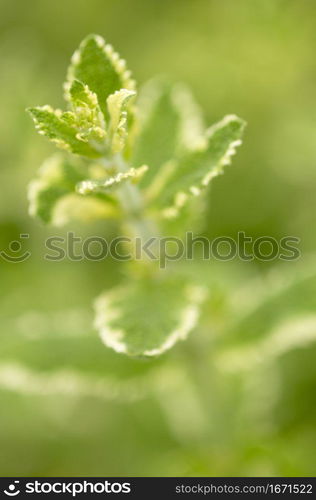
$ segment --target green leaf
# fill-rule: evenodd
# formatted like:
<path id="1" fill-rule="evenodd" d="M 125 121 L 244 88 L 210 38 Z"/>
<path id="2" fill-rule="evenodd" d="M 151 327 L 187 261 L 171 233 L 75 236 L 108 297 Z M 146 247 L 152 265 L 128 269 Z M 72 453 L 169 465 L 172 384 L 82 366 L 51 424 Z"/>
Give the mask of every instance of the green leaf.
<path id="1" fill-rule="evenodd" d="M 123 150 L 126 141 L 127 135 L 127 106 L 130 99 L 136 95 L 136 92 L 130 90 L 124 89 L 120 89 L 120 90 L 109 96 L 107 100 L 107 105 L 110 118 L 109 129 L 112 153 L 117 153 Z"/>
<path id="2" fill-rule="evenodd" d="M 135 82 L 131 78 L 130 72 L 126 68 L 125 60 L 120 59 L 119 55 L 113 51 L 111 45 L 105 43 L 104 39 L 97 35 L 90 35 L 83 40 L 78 49 L 73 55 L 71 64 L 68 71 L 66 87 L 66 97 L 69 101 L 69 88 L 73 80 L 76 79 L 87 85 L 97 96 L 101 110 L 106 118 L 108 117 L 106 102 L 109 95 L 122 88 L 133 90 L 135 86 Z"/>
<path id="3" fill-rule="evenodd" d="M 184 84 L 178 83 L 173 85 L 173 91 L 172 96 L 173 104 L 178 111 L 180 118 L 180 125 L 177 148 L 176 147 L 175 156 L 181 155 L 184 151 L 193 150 L 205 144 L 205 126 L 204 121 L 200 107 L 194 98 L 189 88 Z"/>
<path id="4" fill-rule="evenodd" d="M 275 266 L 266 277 L 260 280 L 256 277 L 244 284 L 242 293 L 238 292 L 238 300 L 231 301 L 232 307 L 228 315 L 230 319 L 221 338 L 218 355 L 218 365 L 228 371 L 241 371 L 255 369 L 261 364 L 268 363 L 271 367 L 271 362 L 276 361 L 280 363 L 279 358 L 296 349 L 312 348 L 312 344 L 316 345 L 316 275 L 315 260 L 313 257 L 302 262 L 291 263 L 291 269 L 285 269 L 282 264 Z"/>
<path id="5" fill-rule="evenodd" d="M 34 107 L 28 109 L 35 123 L 36 128 L 40 134 L 45 136 L 53 142 L 59 147 L 75 154 L 93 158 L 100 156 L 100 153 L 92 147 L 89 143 L 82 139 L 78 133 L 78 129 L 74 125 L 74 116 L 71 120 L 69 113 L 65 115 L 61 110 L 55 110 L 48 105 L 40 107 Z"/>
<path id="6" fill-rule="evenodd" d="M 104 194 L 97 194 L 89 196 L 81 196 L 75 193 L 71 193 L 59 199 L 56 205 L 53 214 L 53 224 L 57 226 L 62 226 L 67 224 L 71 221 L 76 220 L 83 222 L 90 222 L 97 219 L 103 219 L 116 218 L 120 213 L 118 208 L 116 205 L 115 200 Z"/>
<path id="7" fill-rule="evenodd" d="M 207 133 L 205 145 L 185 154 L 178 160 L 174 160 L 167 163 L 161 170 L 155 181 L 149 189 L 147 195 L 152 205 L 161 210 L 166 217 L 174 217 L 178 215 L 179 211 L 187 201 L 190 196 L 198 196 L 214 177 L 222 173 L 224 167 L 231 163 L 231 158 L 235 153 L 237 148 L 241 143 L 241 139 L 245 125 L 245 122 L 236 116 L 229 115 L 209 129 Z"/>
<path id="8" fill-rule="evenodd" d="M 30 183 L 28 192 L 29 206 L 29 211 L 32 216 L 38 217 L 45 223 L 51 223 L 57 225 L 62 225 L 69 217 L 66 212 L 70 213 L 69 204 L 73 207 L 75 201 L 77 213 L 73 209 L 71 213 L 75 214 L 80 212 L 79 205 L 81 201 L 81 207 L 88 209 L 87 204 L 91 207 L 92 202 L 83 202 L 83 198 L 75 194 L 75 188 L 78 183 L 87 177 L 87 169 L 79 162 L 66 160 L 62 154 L 56 154 L 46 160 L 39 171 L 38 177 Z M 115 208 L 113 205 L 114 201 L 109 197 L 104 194 L 102 198 L 94 199 L 94 212 L 97 214 L 96 203 L 103 214 L 112 213 Z M 60 205 L 61 201 L 64 204 Z"/>
<path id="9" fill-rule="evenodd" d="M 204 294 L 204 289 L 190 285 L 179 277 L 161 277 L 135 280 L 102 295 L 96 302 L 96 326 L 104 343 L 116 351 L 133 356 L 157 356 L 169 349 L 179 340 L 184 340 L 198 322 L 200 307 Z"/>
<path id="10" fill-rule="evenodd" d="M 77 185 L 77 192 L 81 194 L 110 192 L 114 188 L 119 187 L 122 182 L 129 180 L 135 183 L 139 181 L 149 168 L 147 166 L 143 166 L 136 169 L 131 167 L 127 172 L 121 172 L 113 176 L 109 177 L 105 179 L 89 180 L 85 180 L 81 182 Z"/>
<path id="11" fill-rule="evenodd" d="M 132 157 L 132 164 L 145 164 L 149 165 L 149 171 L 142 183 L 143 186 L 148 186 L 156 176 L 161 166 L 172 158 L 176 157 L 184 149 L 190 149 L 196 147 L 201 141 L 203 130 L 203 123 L 200 111 L 187 88 L 183 85 L 170 83 L 160 79 L 156 79 L 145 85 L 141 92 L 138 104 L 139 108 L 139 130 L 135 140 L 135 145 Z"/>
<path id="12" fill-rule="evenodd" d="M 218 356 L 218 361 L 219 366 L 233 372 L 253 369 L 261 363 L 266 363 L 278 358 L 290 351 L 295 349 L 307 347 L 316 342 L 316 314 L 307 315 L 301 314 L 301 315 L 290 317 L 282 321 L 273 329 L 267 332 L 266 336 L 262 339 L 257 339 L 256 342 L 250 342 L 246 345 L 242 344 L 237 347 L 222 350 Z"/>

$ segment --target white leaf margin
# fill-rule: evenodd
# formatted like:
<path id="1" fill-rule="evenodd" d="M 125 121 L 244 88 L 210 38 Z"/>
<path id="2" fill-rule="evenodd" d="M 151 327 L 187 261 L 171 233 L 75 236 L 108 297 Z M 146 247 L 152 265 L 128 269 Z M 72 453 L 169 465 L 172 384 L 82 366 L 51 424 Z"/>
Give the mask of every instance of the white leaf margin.
<path id="1" fill-rule="evenodd" d="M 104 192 L 110 189 L 116 185 L 118 185 L 125 181 L 130 179 L 133 182 L 138 182 L 143 175 L 147 172 L 148 166 L 144 165 L 137 168 L 131 168 L 126 172 L 120 172 L 114 176 L 107 179 L 103 182 L 102 181 L 88 180 L 81 181 L 76 187 L 76 190 L 79 194 L 84 195 L 91 193 Z"/>
<path id="2" fill-rule="evenodd" d="M 202 191 L 208 186 L 212 179 L 223 173 L 224 167 L 230 165 L 232 161 L 232 157 L 236 154 L 238 148 L 243 144 L 241 138 L 230 142 L 225 153 L 215 167 L 203 177 L 199 185 L 192 185 L 186 191 L 180 191 L 174 195 L 174 203 L 170 206 L 162 210 L 163 217 L 170 219 L 177 217 L 179 212 L 188 201 L 191 196 L 197 197 L 197 196 L 201 195 Z M 207 134 L 206 136 L 209 141 L 215 132 L 233 121 L 238 121 L 242 123 L 244 128 L 246 123 L 236 115 L 231 114 L 225 116 L 223 119 L 216 123 L 207 130 Z M 174 163 L 174 168 L 176 168 L 177 161 L 175 160 L 166 166 L 171 169 Z M 202 144 L 196 151 L 200 150 L 202 151 L 207 148 L 207 141 L 206 144 Z"/>
<path id="3" fill-rule="evenodd" d="M 86 41 L 89 36 L 94 39 L 99 48 L 103 51 L 105 55 L 112 64 L 115 70 L 122 78 L 122 86 L 127 89 L 134 91 L 136 88 L 136 81 L 132 77 L 132 73 L 127 68 L 125 59 L 121 58 L 118 52 L 116 52 L 111 44 L 107 44 L 103 37 L 96 34 L 92 34 L 85 38 L 73 54 L 71 58 L 71 63 L 68 69 L 66 81 L 64 84 L 64 91 L 65 99 L 69 102 L 69 92 L 72 82 L 75 78 L 75 67 L 79 65 L 81 61 L 82 46 Z"/>
<path id="4" fill-rule="evenodd" d="M 157 348 L 142 351 L 142 356 L 153 357 L 158 356 L 170 349 L 180 340 L 185 340 L 189 334 L 197 325 L 200 315 L 200 309 L 202 304 L 206 298 L 207 292 L 205 288 L 197 285 L 192 285 L 186 287 L 186 303 L 179 315 L 179 321 L 177 326 Z M 120 287 L 113 290 L 100 296 L 95 302 L 95 309 L 96 315 L 94 325 L 99 332 L 102 342 L 108 347 L 120 353 L 129 355 L 127 343 L 124 341 L 125 335 L 125 331 L 118 329 L 114 329 L 109 326 L 110 322 L 119 318 L 121 314 L 119 308 L 112 307 L 112 301 L 121 296 L 124 292 L 124 288 Z"/>

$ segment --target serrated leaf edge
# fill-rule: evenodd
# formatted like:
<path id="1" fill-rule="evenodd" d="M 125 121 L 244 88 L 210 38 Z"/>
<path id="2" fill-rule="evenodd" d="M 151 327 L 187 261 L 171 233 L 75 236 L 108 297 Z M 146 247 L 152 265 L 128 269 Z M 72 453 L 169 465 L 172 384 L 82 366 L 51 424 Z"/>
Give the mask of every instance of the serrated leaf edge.
<path id="1" fill-rule="evenodd" d="M 101 192 L 111 188 L 116 184 L 119 184 L 124 181 L 130 179 L 135 182 L 139 180 L 145 173 L 148 169 L 148 166 L 145 165 L 137 168 L 132 168 L 125 172 L 119 172 L 118 174 L 103 181 L 86 180 L 82 181 L 77 185 L 76 190 L 79 194 L 83 195 L 99 191 Z"/>
<path id="2" fill-rule="evenodd" d="M 199 196 L 203 189 L 207 187 L 211 180 L 219 175 L 223 173 L 223 168 L 231 164 L 232 157 L 236 154 L 237 147 L 242 146 L 242 140 L 238 139 L 230 143 L 224 155 L 215 168 L 214 168 L 202 178 L 200 185 L 201 186 L 193 185 L 188 188 L 189 192 L 179 191 L 175 196 L 173 205 L 162 210 L 162 215 L 166 218 L 174 218 L 178 215 L 180 211 L 190 198 L 190 194 L 193 196 Z M 222 120 L 210 127 L 207 131 L 207 138 L 210 139 L 214 134 L 218 130 L 232 121 L 239 121 L 242 125 L 242 132 L 246 124 L 242 119 L 235 115 L 226 115 Z M 195 151 L 204 150 L 205 146 L 198 148 Z"/>
<path id="3" fill-rule="evenodd" d="M 38 131 L 39 135 L 41 135 L 50 138 L 48 139 L 59 147 L 71 153 L 72 151 L 71 146 L 65 141 L 61 139 L 48 137 L 43 128 L 43 124 L 33 115 L 32 108 L 27 108 L 27 110 L 30 114 L 35 125 L 35 129 Z M 49 105 L 44 105 L 42 106 L 36 106 L 35 109 L 49 112 L 53 114 L 58 118 L 62 120 L 63 111 L 57 108 L 55 109 Z M 71 125 L 67 124 L 69 127 Z"/>
<path id="4" fill-rule="evenodd" d="M 116 52 L 111 44 L 107 44 L 103 37 L 99 35 L 93 34 L 87 37 L 80 43 L 79 47 L 73 54 L 71 58 L 71 63 L 68 69 L 67 74 L 66 81 L 64 84 L 64 95 L 66 100 L 69 101 L 69 92 L 72 82 L 75 78 L 74 73 L 74 67 L 80 63 L 81 59 L 81 49 L 85 42 L 87 38 L 94 38 L 95 42 L 97 43 L 98 47 L 102 49 L 107 58 L 111 61 L 115 69 L 122 79 L 122 87 L 123 87 L 129 90 L 136 90 L 136 81 L 130 76 L 132 75 L 131 71 L 127 69 L 125 59 L 121 58 L 118 52 Z"/>

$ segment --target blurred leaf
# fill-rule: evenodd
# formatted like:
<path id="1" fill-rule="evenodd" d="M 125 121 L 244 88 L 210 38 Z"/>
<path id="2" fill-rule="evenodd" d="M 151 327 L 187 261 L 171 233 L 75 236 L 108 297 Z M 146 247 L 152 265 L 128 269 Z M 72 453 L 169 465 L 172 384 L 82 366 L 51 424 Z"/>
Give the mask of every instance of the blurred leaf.
<path id="1" fill-rule="evenodd" d="M 300 315 L 289 318 L 276 325 L 272 331 L 267 332 L 265 337 L 241 346 L 221 351 L 219 355 L 219 366 L 233 372 L 236 371 L 250 370 L 255 368 L 262 363 L 268 363 L 277 358 L 292 350 L 305 347 L 316 342 L 316 314 L 312 315 Z"/>
<path id="2" fill-rule="evenodd" d="M 92 211 L 86 209 L 93 206 L 95 212 L 97 207 L 103 214 L 108 213 L 113 215 L 115 208 L 114 201 L 109 196 L 105 196 L 83 202 L 83 198 L 75 194 L 75 188 L 78 182 L 82 181 L 87 176 L 87 168 L 78 161 L 65 159 L 63 155 L 56 154 L 46 160 L 40 170 L 37 178 L 30 183 L 29 188 L 28 195 L 30 206 L 29 210 L 31 215 L 39 217 L 44 223 L 52 223 L 56 225 L 61 225 L 61 221 L 68 221 L 69 207 L 75 203 L 76 209 L 72 208 L 72 213 L 81 212 L 83 211 L 85 216 Z M 82 211 L 79 210 L 80 203 L 82 203 Z M 60 201 L 64 202 L 60 206 Z"/>
<path id="3" fill-rule="evenodd" d="M 316 307 L 316 277 L 315 262 L 313 258 L 302 264 L 296 263 L 290 263 L 291 268 L 287 271 L 281 266 L 277 266 L 263 279 L 250 281 L 248 286 L 238 292 L 232 301 L 232 313 L 233 321 L 222 340 L 230 345 L 253 344 L 260 342 L 271 332 L 285 321 L 291 321 L 297 317 L 309 317 L 315 313 Z"/>
<path id="4" fill-rule="evenodd" d="M 54 210 L 54 217 L 52 223 L 57 226 L 62 226 L 69 223 L 70 221 L 77 220 L 83 222 L 90 222 L 99 219 L 117 218 L 120 214 L 120 211 L 116 204 L 115 200 L 104 193 L 105 194 L 98 193 L 86 196 L 80 196 L 79 194 L 71 193 L 61 198 L 57 203 Z"/>
<path id="5" fill-rule="evenodd" d="M 41 135 L 45 135 L 47 137 L 59 147 L 75 154 L 93 158 L 100 156 L 100 153 L 96 150 L 87 142 L 82 139 L 78 133 L 78 129 L 69 120 L 69 115 L 66 114 L 66 119 L 61 110 L 55 110 L 49 106 L 43 106 L 28 109 L 35 123 L 35 126 Z"/>
<path id="6" fill-rule="evenodd" d="M 229 315 L 231 319 L 226 325 L 225 330 L 220 337 L 218 357 L 220 366 L 230 371 L 240 371 L 253 369 L 264 363 L 279 362 L 280 358 L 289 352 L 312 346 L 316 341 L 316 281 L 315 262 L 312 258 L 307 265 L 294 265 L 288 272 L 279 265 L 262 280 L 251 280 L 249 285 L 242 289 L 238 290 L 234 301 L 230 296 L 231 304 Z"/>
<path id="7" fill-rule="evenodd" d="M 114 52 L 112 46 L 105 43 L 104 39 L 98 35 L 90 35 L 81 42 L 78 50 L 73 55 L 71 64 L 68 71 L 66 87 L 66 98 L 69 98 L 68 89 L 74 79 L 77 79 L 87 85 L 97 96 L 101 110 L 107 119 L 108 113 L 106 102 L 108 96 L 123 88 L 133 90 L 135 86 L 135 82 L 131 79 L 130 73 L 126 68 L 125 61 L 121 59 L 118 54 Z"/>
<path id="8" fill-rule="evenodd" d="M 203 298 L 204 290 L 199 287 L 194 287 L 179 278 L 159 278 L 140 279 L 106 293 L 99 298 L 96 303 L 96 326 L 104 343 L 116 351 L 133 356 L 157 356 L 169 349 L 180 340 L 184 340 L 191 331 L 196 326 L 199 315 L 200 304 Z"/>
<path id="9" fill-rule="evenodd" d="M 200 112 L 189 91 L 184 85 L 175 85 L 160 79 L 156 79 L 143 86 L 138 104 L 139 108 L 139 128 L 131 161 L 135 164 L 148 164 L 150 169 L 142 184 L 146 186 L 152 182 L 162 164 L 174 157 L 184 146 L 188 149 L 193 148 L 201 139 L 203 131 L 203 124 Z"/>
<path id="10" fill-rule="evenodd" d="M 162 209 L 165 217 L 173 217 L 177 215 L 180 209 L 187 201 L 190 196 L 198 196 L 207 186 L 212 179 L 223 171 L 223 167 L 231 163 L 231 158 L 235 153 L 236 149 L 241 143 L 241 139 L 245 125 L 245 122 L 236 116 L 229 115 L 209 129 L 207 133 L 207 141 L 206 145 L 193 151 L 183 155 L 179 160 L 173 160 L 167 163 L 160 172 L 155 181 L 148 191 L 149 200 L 153 199 L 152 206 Z"/>

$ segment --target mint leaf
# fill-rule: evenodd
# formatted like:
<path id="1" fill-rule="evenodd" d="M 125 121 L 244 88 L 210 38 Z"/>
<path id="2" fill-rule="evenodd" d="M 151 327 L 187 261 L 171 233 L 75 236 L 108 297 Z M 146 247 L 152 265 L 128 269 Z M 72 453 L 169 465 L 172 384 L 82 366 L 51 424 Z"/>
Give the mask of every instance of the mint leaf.
<path id="1" fill-rule="evenodd" d="M 203 123 L 199 109 L 190 93 L 184 85 L 170 83 L 164 80 L 156 79 L 147 84 L 142 90 L 139 101 L 139 129 L 135 142 L 132 158 L 132 164 L 145 164 L 149 165 L 149 171 L 141 185 L 148 186 L 154 179 L 161 166 L 172 158 L 177 157 L 183 149 L 190 149 L 200 142 L 203 132 Z"/>
<path id="2" fill-rule="evenodd" d="M 28 191 L 29 207 L 30 215 L 38 217 L 45 223 L 51 223 L 57 225 L 62 225 L 63 221 L 70 219 L 68 215 L 62 215 L 62 210 L 59 204 L 63 200 L 63 206 L 69 214 L 69 202 L 73 208 L 73 205 L 76 201 L 76 210 L 80 211 L 78 205 L 82 201 L 82 197 L 75 194 L 76 184 L 86 178 L 87 172 L 87 168 L 79 162 L 66 160 L 63 155 L 57 153 L 46 160 L 40 169 L 37 178 L 30 183 Z M 94 209 L 96 212 L 96 202 L 100 209 L 102 205 L 103 215 L 115 211 L 114 200 L 104 194 L 103 198 L 94 199 Z M 82 208 L 87 208 L 88 203 L 91 209 L 92 202 L 85 202 L 86 206 Z M 65 198 L 69 201 L 65 205 Z M 56 214 L 58 208 L 58 216 Z"/>
<path id="3" fill-rule="evenodd" d="M 270 364 L 290 351 L 296 349 L 311 348 L 316 341 L 316 317 L 315 313 L 316 303 L 316 275 L 315 264 L 313 259 L 304 264 L 293 264 L 290 270 L 285 270 L 282 264 L 275 266 L 273 270 L 261 283 L 254 277 L 243 285 L 243 292 L 238 294 L 238 304 L 233 301 L 229 316 L 234 320 L 226 328 L 219 347 L 218 364 L 231 371 L 242 371 L 256 368 L 262 363 Z"/>
<path id="4" fill-rule="evenodd" d="M 57 226 L 62 226 L 67 224 L 71 221 L 76 220 L 87 223 L 99 219 L 107 219 L 116 218 L 121 214 L 116 204 L 115 200 L 104 194 L 97 194 L 89 196 L 81 196 L 75 193 L 70 193 L 59 200 L 54 208 L 53 215 L 53 219 L 52 223 Z"/>
<path id="5" fill-rule="evenodd" d="M 229 115 L 208 130 L 206 137 L 205 145 L 193 151 L 186 153 L 177 160 L 173 160 L 166 164 L 150 187 L 147 195 L 153 206 L 162 210 L 165 217 L 173 217 L 177 215 L 190 196 L 198 196 L 214 177 L 222 173 L 224 167 L 231 163 L 231 158 L 235 153 L 236 149 L 241 143 L 241 139 L 245 125 L 245 122 L 236 116 Z"/>
<path id="6" fill-rule="evenodd" d="M 53 142 L 59 147 L 70 152 L 87 157 L 95 158 L 100 156 L 100 153 L 95 149 L 78 134 L 78 130 L 75 125 L 75 118 L 68 114 L 65 115 L 61 110 L 55 110 L 47 105 L 46 106 L 29 108 L 28 110 L 34 121 L 36 129 L 38 130 L 40 134 L 45 136 Z"/>
<path id="7" fill-rule="evenodd" d="M 89 109 L 94 110 L 98 113 L 102 111 L 100 110 L 96 94 L 89 89 L 88 85 L 85 84 L 78 80 L 74 79 L 71 84 L 69 90 L 69 94 L 71 102 L 75 109 L 82 106 L 87 106 Z"/>
<path id="8" fill-rule="evenodd" d="M 136 92 L 130 90 L 124 89 L 120 89 L 120 90 L 109 96 L 107 100 L 107 105 L 110 118 L 109 129 L 109 133 L 112 153 L 117 153 L 123 150 L 127 136 L 127 125 L 128 121 L 127 110 L 127 106 L 131 98 L 135 96 Z"/>
<path id="9" fill-rule="evenodd" d="M 131 78 L 131 74 L 126 68 L 126 64 L 113 49 L 111 45 L 105 43 L 104 39 L 98 35 L 88 35 L 81 43 L 78 49 L 73 55 L 71 64 L 68 71 L 66 87 L 66 97 L 69 101 L 69 88 L 73 80 L 76 79 L 88 85 L 89 89 L 97 95 L 99 105 L 105 117 L 108 117 L 106 102 L 109 95 L 122 88 L 133 90 L 135 86 L 135 82 Z"/>
<path id="10" fill-rule="evenodd" d="M 157 356 L 169 349 L 180 340 L 184 340 L 197 324 L 201 303 L 203 299 L 204 290 L 199 287 L 193 286 L 178 277 L 159 277 L 154 278 L 141 278 L 127 283 L 123 286 L 107 292 L 96 301 L 96 326 L 104 343 L 116 351 L 133 356 Z"/>

